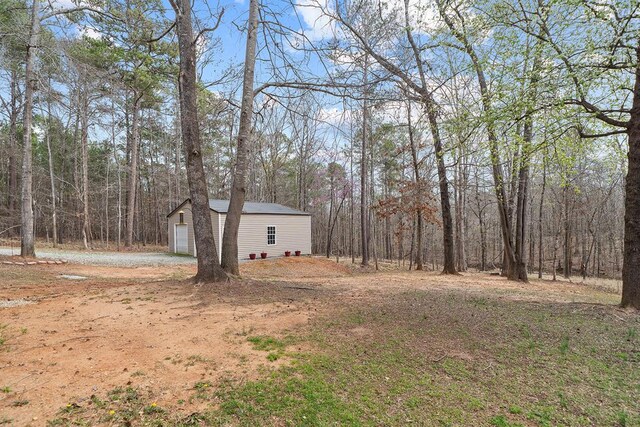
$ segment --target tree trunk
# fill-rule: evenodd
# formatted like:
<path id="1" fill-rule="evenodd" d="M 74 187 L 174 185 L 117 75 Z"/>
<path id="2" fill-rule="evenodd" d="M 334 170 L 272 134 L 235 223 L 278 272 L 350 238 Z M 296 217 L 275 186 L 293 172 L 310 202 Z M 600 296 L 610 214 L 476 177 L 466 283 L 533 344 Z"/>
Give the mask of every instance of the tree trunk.
<path id="1" fill-rule="evenodd" d="M 8 203 L 9 212 L 13 215 L 17 208 L 18 178 L 17 166 L 18 156 L 17 138 L 18 102 L 17 96 L 18 80 L 18 74 L 14 67 L 11 72 L 11 86 L 10 90 L 11 94 L 11 108 L 9 120 L 9 170 Z"/>
<path id="2" fill-rule="evenodd" d="M 572 271 L 572 247 L 571 243 L 572 239 L 569 203 L 568 188 L 566 184 L 563 190 L 564 196 L 564 257 L 563 276 L 567 279 L 571 277 Z"/>
<path id="3" fill-rule="evenodd" d="M 87 88 L 85 86 L 83 90 L 85 93 L 81 94 L 82 101 L 81 110 L 81 142 L 82 164 L 82 180 L 83 226 L 82 230 L 83 242 L 85 249 L 89 249 L 90 234 L 89 201 L 88 155 L 88 95 L 86 92 Z"/>
<path id="4" fill-rule="evenodd" d="M 230 274 L 239 275 L 238 258 L 238 233 L 246 191 L 246 179 L 250 146 L 254 92 L 253 90 L 257 37 L 259 8 L 258 0 L 250 0 L 249 7 L 249 18 L 244 70 L 243 91 L 238 137 L 235 169 L 228 211 L 224 227 L 221 260 L 223 269 Z"/>
<path id="5" fill-rule="evenodd" d="M 408 134 L 409 138 L 415 182 L 418 190 L 417 197 L 419 199 L 414 201 L 417 207 L 415 214 L 416 215 L 415 234 L 416 238 L 415 265 L 415 270 L 423 270 L 423 253 L 422 249 L 423 219 L 422 212 L 420 208 L 424 195 L 422 194 L 423 188 L 420 175 L 417 149 L 415 141 L 411 117 L 411 105 L 409 100 L 407 106 Z"/>
<path id="6" fill-rule="evenodd" d="M 50 100 L 47 104 L 47 125 L 45 137 L 48 159 L 49 173 L 51 196 L 52 222 L 52 227 L 53 247 L 56 248 L 58 243 L 57 220 L 56 197 L 55 183 L 54 166 L 52 153 L 50 139 L 50 128 L 51 106 Z"/>
<path id="7" fill-rule="evenodd" d="M 460 146 L 460 152 L 457 159 L 455 170 L 454 200 L 456 201 L 455 208 L 455 236 L 456 264 L 458 272 L 467 271 L 467 266 L 465 250 L 464 215 L 464 208 L 465 199 L 464 194 L 465 180 L 461 165 L 463 163 L 462 144 Z"/>
<path id="8" fill-rule="evenodd" d="M 35 257 L 35 247 L 34 224 L 32 182 L 33 178 L 31 128 L 32 124 L 33 100 L 33 94 L 36 88 L 37 80 L 34 69 L 40 30 L 39 9 L 39 0 L 33 0 L 31 14 L 31 26 L 28 45 L 26 51 L 25 84 L 24 117 L 23 130 L 24 134 L 23 151 L 22 178 L 22 200 L 21 223 L 21 257 Z"/>
<path id="9" fill-rule="evenodd" d="M 543 269 L 543 211 L 544 201 L 546 186 L 546 162 L 547 164 L 546 150 L 543 159 L 543 164 L 542 185 L 539 208 L 538 216 L 538 238 L 539 242 L 538 253 L 538 278 L 542 279 Z"/>
<path id="10" fill-rule="evenodd" d="M 330 259 L 331 250 L 332 234 L 333 230 L 332 223 L 332 216 L 333 212 L 335 195 L 334 192 L 334 177 L 335 176 L 331 175 L 330 180 L 330 203 L 329 208 L 327 228 L 326 239 L 326 257 Z"/>
<path id="11" fill-rule="evenodd" d="M 633 103 L 627 132 L 629 145 L 628 158 L 628 172 L 626 177 L 625 190 L 624 245 L 624 256 L 622 272 L 622 307 L 631 307 L 640 310 L 640 45 L 636 49 L 636 58 L 637 64 L 635 72 L 635 80 L 633 96 Z"/>
<path id="12" fill-rule="evenodd" d="M 426 104 L 427 112 L 427 116 L 429 121 L 436 157 L 437 169 L 439 182 L 442 222 L 444 258 L 444 262 L 442 274 L 458 274 L 455 265 L 454 240 L 454 229 L 451 211 L 448 180 L 446 174 L 446 169 L 443 148 L 437 121 L 435 106 L 431 100 Z"/>
<path id="13" fill-rule="evenodd" d="M 176 14 L 176 25 L 180 58 L 179 84 L 181 121 L 181 130 L 186 160 L 187 177 L 190 191 L 195 241 L 197 253 L 198 269 L 195 278 L 197 282 L 223 281 L 227 279 L 227 275 L 220 265 L 214 239 L 208 197 L 207 182 L 203 164 L 198 117 L 197 101 L 196 48 L 192 27 L 191 6 L 190 0 L 184 0 L 177 2 L 171 1 Z"/>
<path id="14" fill-rule="evenodd" d="M 133 245 L 134 225 L 136 206 L 136 196 L 138 185 L 138 155 L 140 135 L 139 126 L 139 112 L 142 95 L 134 92 L 131 113 L 132 118 L 131 125 L 131 135 L 129 151 L 128 185 L 127 204 L 126 210 L 127 216 L 125 247 L 130 247 Z"/>
<path id="15" fill-rule="evenodd" d="M 361 194 L 360 203 L 361 237 L 361 249 L 362 254 L 361 266 L 369 266 L 369 226 L 367 188 L 367 144 L 368 110 L 368 104 L 366 98 L 368 92 L 366 88 L 368 76 L 368 55 L 365 53 L 364 74 L 365 100 L 363 101 L 362 140 L 360 168 L 360 174 Z"/>

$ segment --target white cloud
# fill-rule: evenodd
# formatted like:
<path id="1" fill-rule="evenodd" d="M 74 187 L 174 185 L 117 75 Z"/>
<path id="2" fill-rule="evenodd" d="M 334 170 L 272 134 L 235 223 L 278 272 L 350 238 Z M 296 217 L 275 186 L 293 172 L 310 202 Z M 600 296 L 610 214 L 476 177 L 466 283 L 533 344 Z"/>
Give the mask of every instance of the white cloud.
<path id="1" fill-rule="evenodd" d="M 89 6 L 89 3 L 82 0 L 49 0 L 49 4 L 52 10 L 57 11 L 62 11 L 75 8 L 81 6 Z"/>
<path id="2" fill-rule="evenodd" d="M 299 0 L 295 5 L 296 12 L 301 18 L 306 27 L 301 29 L 305 36 L 312 41 L 317 41 L 333 37 L 335 34 L 335 23 L 328 14 L 332 13 L 332 10 L 328 3 L 328 0 Z"/>
<path id="3" fill-rule="evenodd" d="M 349 123 L 352 115 L 350 110 L 344 110 L 340 108 L 336 107 L 330 107 L 328 108 L 322 108 L 318 113 L 317 120 L 321 121 L 334 126 L 340 126 Z"/>
<path id="4" fill-rule="evenodd" d="M 85 36 L 92 39 L 98 40 L 102 38 L 102 33 L 93 28 L 88 26 L 85 26 L 78 29 L 78 33 L 81 35 Z"/>

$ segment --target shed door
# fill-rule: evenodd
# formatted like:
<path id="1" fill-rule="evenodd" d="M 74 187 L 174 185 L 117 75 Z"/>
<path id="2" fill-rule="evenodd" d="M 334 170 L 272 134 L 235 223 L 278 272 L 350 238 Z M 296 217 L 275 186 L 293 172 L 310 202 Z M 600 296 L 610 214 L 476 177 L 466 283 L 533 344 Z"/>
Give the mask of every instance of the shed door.
<path id="1" fill-rule="evenodd" d="M 175 253 L 188 253 L 188 229 L 186 224 L 176 224 L 176 228 Z"/>

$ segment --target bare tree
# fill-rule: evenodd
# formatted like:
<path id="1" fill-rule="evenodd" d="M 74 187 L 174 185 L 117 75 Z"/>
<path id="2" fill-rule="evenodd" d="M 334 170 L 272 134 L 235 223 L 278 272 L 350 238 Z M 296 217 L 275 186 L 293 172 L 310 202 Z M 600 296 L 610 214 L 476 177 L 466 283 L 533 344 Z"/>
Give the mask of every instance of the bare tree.
<path id="1" fill-rule="evenodd" d="M 194 234 L 198 263 L 198 270 L 194 280 L 198 282 L 215 282 L 227 280 L 227 275 L 220 265 L 214 239 L 208 196 L 207 182 L 203 164 L 197 103 L 196 52 L 196 40 L 193 34 L 191 0 L 169 0 L 177 16 L 175 21 L 180 57 L 179 85 L 181 129 L 192 206 Z"/>
<path id="2" fill-rule="evenodd" d="M 243 82 L 243 92 L 236 152 L 236 159 L 228 211 L 226 216 L 221 253 L 221 261 L 222 267 L 228 274 L 239 275 L 238 258 L 238 233 L 246 191 L 246 181 L 248 166 L 248 155 L 250 150 L 252 118 L 254 94 L 254 80 L 256 53 L 259 9 L 258 0 L 250 0 L 247 38 Z"/>

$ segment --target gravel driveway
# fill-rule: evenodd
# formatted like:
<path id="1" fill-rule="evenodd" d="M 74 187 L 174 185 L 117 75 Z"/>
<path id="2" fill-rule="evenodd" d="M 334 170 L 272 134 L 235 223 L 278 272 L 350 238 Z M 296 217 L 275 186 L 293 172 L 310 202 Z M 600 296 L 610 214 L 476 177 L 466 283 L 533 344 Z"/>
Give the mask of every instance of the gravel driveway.
<path id="1" fill-rule="evenodd" d="M 128 267 L 168 265 L 175 265 L 196 264 L 196 259 L 189 256 L 178 256 L 166 253 L 116 252 L 102 252 L 80 251 L 49 249 L 40 249 L 36 248 L 37 257 L 57 259 L 63 259 L 73 263 L 92 265 L 104 265 Z M 19 255 L 21 248 L 0 247 L 0 255 Z"/>

